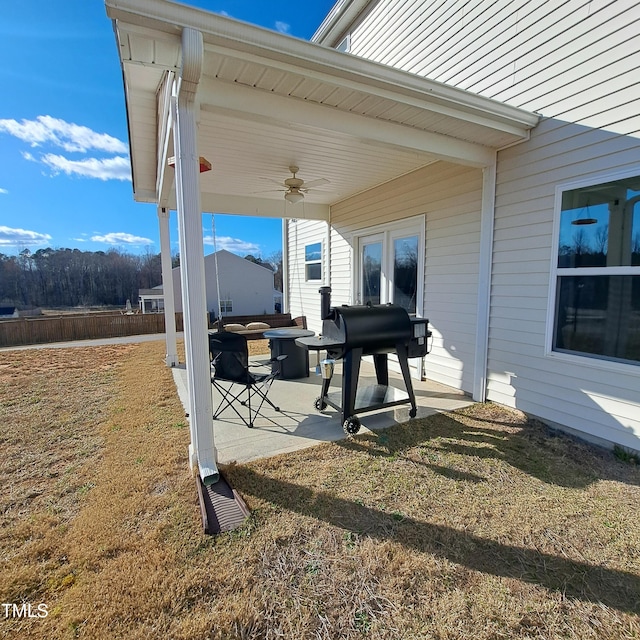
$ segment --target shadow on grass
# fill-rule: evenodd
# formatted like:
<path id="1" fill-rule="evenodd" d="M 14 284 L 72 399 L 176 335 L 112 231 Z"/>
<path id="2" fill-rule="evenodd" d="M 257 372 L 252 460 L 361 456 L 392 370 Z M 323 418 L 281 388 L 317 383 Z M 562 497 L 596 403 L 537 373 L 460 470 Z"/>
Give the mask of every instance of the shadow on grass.
<path id="1" fill-rule="evenodd" d="M 456 413 L 436 415 L 407 422 L 382 431 L 360 435 L 356 438 L 341 441 L 336 444 L 350 450 L 362 451 L 373 457 L 404 458 L 411 449 L 419 448 L 422 465 L 429 467 L 435 472 L 453 479 L 461 474 L 460 479 L 481 483 L 485 478 L 433 463 L 443 454 L 454 454 L 471 457 L 500 460 L 544 482 L 572 488 L 583 488 L 599 480 L 612 480 L 640 486 L 640 469 L 622 465 L 610 452 L 550 429 L 539 421 L 530 418 L 520 423 L 488 419 L 476 414 L 483 411 L 481 404 L 470 408 L 472 415 L 465 419 L 464 410 Z M 480 423 L 480 427 L 469 423 Z M 415 454 L 411 462 L 416 463 Z"/>
<path id="2" fill-rule="evenodd" d="M 627 572 L 606 568 L 489 540 L 445 526 L 422 522 L 406 516 L 399 520 L 396 514 L 390 514 L 334 496 L 327 492 L 314 490 L 299 485 L 265 476 L 245 466 L 233 466 L 228 475 L 235 488 L 245 495 L 250 495 L 281 507 L 378 540 L 392 540 L 410 549 L 435 555 L 471 569 L 498 576 L 518 579 L 534 583 L 576 599 L 603 604 L 624 612 L 640 613 L 640 577 Z"/>

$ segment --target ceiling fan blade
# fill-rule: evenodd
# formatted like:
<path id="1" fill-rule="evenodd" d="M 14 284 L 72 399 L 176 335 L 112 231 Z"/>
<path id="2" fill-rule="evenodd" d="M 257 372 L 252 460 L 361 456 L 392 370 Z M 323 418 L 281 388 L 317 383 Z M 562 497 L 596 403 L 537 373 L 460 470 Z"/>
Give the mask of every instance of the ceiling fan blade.
<path id="1" fill-rule="evenodd" d="M 263 181 L 265 181 L 271 184 L 279 187 L 282 189 L 286 189 L 287 187 L 284 183 L 283 181 L 277 180 L 276 180 L 272 178 L 262 176 L 258 176 L 258 180 Z"/>
<path id="2" fill-rule="evenodd" d="M 319 179 L 318 179 L 307 182 L 304 183 L 304 188 L 307 189 L 314 188 L 322 185 L 327 184 L 331 181 L 325 178 L 321 178 Z"/>

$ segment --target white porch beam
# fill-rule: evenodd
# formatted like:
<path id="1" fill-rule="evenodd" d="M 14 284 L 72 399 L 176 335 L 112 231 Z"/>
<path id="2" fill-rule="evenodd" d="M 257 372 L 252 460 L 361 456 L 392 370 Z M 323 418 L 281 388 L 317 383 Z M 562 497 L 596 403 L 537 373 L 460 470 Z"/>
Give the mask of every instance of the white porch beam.
<path id="1" fill-rule="evenodd" d="M 176 327 L 175 320 L 175 300 L 173 286 L 169 224 L 170 213 L 168 208 L 158 206 L 158 214 L 160 236 L 162 276 L 164 307 L 166 342 L 166 349 L 165 362 L 167 366 L 172 367 L 178 364 Z"/>
<path id="2" fill-rule="evenodd" d="M 277 218 L 291 218 L 321 220 L 328 221 L 330 217 L 330 205 L 311 203 L 306 201 L 295 204 L 288 203 L 282 195 L 280 199 L 254 197 L 250 196 L 235 196 L 202 192 L 202 210 L 207 212 Z"/>
<path id="3" fill-rule="evenodd" d="M 190 454 L 190 463 L 192 470 L 197 463 L 199 475 L 205 486 L 218 482 L 217 456 L 213 436 L 213 413 L 209 356 L 202 219 L 200 202 L 199 157 L 197 150 L 197 132 L 195 99 L 202 68 L 203 50 L 202 34 L 196 30 L 186 27 L 182 33 L 182 65 L 178 98 L 172 102 L 174 109 L 174 146 L 176 154 L 176 183 L 180 245 L 186 365 L 189 396 L 189 415 L 191 435 Z"/>
<path id="4" fill-rule="evenodd" d="M 480 252 L 478 269 L 477 314 L 474 367 L 473 374 L 473 401 L 484 402 L 486 398 L 488 355 L 489 325 L 491 302 L 491 284 L 493 255 L 492 257 L 494 231 L 497 154 L 494 152 L 493 162 L 486 166 L 483 170 L 481 212 Z"/>
<path id="5" fill-rule="evenodd" d="M 218 81 L 208 77 L 200 94 L 201 110 L 214 112 L 218 110 L 238 116 L 264 118 L 276 124 L 291 122 L 319 130 L 335 131 L 352 137 L 406 150 L 410 149 L 446 161 L 476 167 L 486 166 L 493 161 L 494 151 L 486 147 L 440 134 L 339 110 L 335 108 L 265 92 L 257 92 L 255 88 Z"/>

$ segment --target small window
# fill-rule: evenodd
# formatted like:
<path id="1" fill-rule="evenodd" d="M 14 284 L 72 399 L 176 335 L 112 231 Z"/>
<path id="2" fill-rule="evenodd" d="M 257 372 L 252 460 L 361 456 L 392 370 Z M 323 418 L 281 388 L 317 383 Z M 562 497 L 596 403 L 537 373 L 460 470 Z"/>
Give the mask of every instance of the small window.
<path id="1" fill-rule="evenodd" d="M 561 192 L 558 241 L 555 274 L 555 318 L 552 348 L 556 351 L 640 364 L 640 175 L 629 178 L 567 190 Z"/>
<path id="2" fill-rule="evenodd" d="M 220 303 L 220 309 L 221 313 L 231 313 L 233 310 L 233 305 L 232 300 L 228 299 L 229 300 L 221 300 Z"/>
<path id="3" fill-rule="evenodd" d="M 322 280 L 322 243 L 316 243 L 305 246 L 305 277 L 306 281 L 318 281 Z"/>

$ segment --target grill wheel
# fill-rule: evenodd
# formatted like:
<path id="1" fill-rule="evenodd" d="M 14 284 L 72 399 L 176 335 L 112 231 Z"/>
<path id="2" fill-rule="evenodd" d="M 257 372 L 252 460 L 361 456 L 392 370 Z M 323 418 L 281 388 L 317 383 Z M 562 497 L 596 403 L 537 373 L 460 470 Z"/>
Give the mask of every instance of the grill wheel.
<path id="1" fill-rule="evenodd" d="M 356 416 L 351 416 L 344 421 L 343 425 L 343 429 L 345 433 L 349 435 L 353 435 L 357 434 L 360 428 L 361 424 L 359 420 Z"/>

